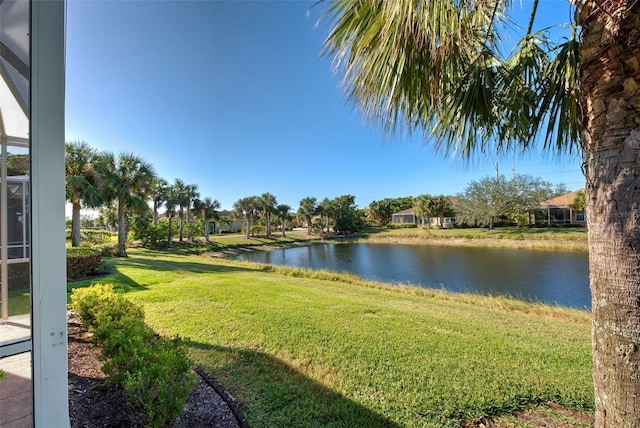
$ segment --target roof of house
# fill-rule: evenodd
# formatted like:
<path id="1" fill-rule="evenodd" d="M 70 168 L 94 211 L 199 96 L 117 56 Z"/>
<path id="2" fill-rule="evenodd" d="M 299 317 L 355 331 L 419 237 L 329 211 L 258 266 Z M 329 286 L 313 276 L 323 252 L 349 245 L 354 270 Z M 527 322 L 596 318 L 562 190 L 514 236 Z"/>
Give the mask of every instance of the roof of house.
<path id="1" fill-rule="evenodd" d="M 573 204 L 576 196 L 579 192 L 583 192 L 583 188 L 575 191 L 562 195 L 556 197 L 548 200 L 541 203 L 541 206 L 546 207 L 568 207 Z"/>
<path id="2" fill-rule="evenodd" d="M 414 208 L 410 208 L 408 209 L 391 214 L 393 215 L 401 215 L 414 214 Z"/>

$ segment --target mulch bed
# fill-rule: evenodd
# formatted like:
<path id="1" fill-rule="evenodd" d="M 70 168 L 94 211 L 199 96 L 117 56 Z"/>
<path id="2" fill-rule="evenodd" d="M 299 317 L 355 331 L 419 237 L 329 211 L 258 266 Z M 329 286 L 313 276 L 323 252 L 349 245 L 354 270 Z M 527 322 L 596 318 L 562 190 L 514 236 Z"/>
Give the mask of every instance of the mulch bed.
<path id="1" fill-rule="evenodd" d="M 77 319 L 70 317 L 68 321 L 69 400 L 71 428 L 135 428 L 144 426 L 144 416 L 138 412 L 130 405 L 126 395 L 122 389 L 110 384 L 106 376 L 101 370 L 102 363 L 98 358 L 99 350 L 90 340 L 91 335 L 80 325 Z M 174 428 L 198 428 L 203 427 L 226 428 L 238 428 L 239 424 L 228 405 L 202 377 L 198 375 L 198 382 L 188 398 L 182 413 L 175 422 Z"/>

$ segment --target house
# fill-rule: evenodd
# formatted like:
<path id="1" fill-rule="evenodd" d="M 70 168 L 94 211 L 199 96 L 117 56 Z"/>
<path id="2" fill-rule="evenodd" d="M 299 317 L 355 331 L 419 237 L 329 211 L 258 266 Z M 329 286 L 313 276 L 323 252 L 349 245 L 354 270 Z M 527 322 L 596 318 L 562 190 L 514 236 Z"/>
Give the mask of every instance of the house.
<path id="1" fill-rule="evenodd" d="M 411 208 L 392 214 L 392 224 L 396 225 L 409 224 L 422 225 L 430 227 L 438 227 L 446 229 L 454 227 L 455 221 L 455 217 L 431 217 L 423 219 L 424 221 L 417 216 L 414 208 Z"/>
<path id="2" fill-rule="evenodd" d="M 414 208 L 412 208 L 401 211 L 392 214 L 392 224 L 396 225 L 399 224 L 417 224 L 417 218 L 414 211 Z"/>
<path id="3" fill-rule="evenodd" d="M 541 203 L 540 209 L 536 215 L 536 223 L 541 224 L 577 224 L 586 227 L 586 219 L 585 210 L 576 210 L 571 207 L 578 193 L 583 192 L 583 188 L 575 191 L 550 199 Z"/>

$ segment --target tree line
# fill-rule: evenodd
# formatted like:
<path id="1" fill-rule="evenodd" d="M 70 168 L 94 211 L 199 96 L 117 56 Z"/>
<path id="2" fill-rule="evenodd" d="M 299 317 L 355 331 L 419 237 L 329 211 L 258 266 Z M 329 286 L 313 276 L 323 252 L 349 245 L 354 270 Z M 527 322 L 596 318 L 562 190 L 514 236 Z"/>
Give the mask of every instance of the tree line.
<path id="1" fill-rule="evenodd" d="M 157 176 L 153 166 L 136 154 L 99 152 L 84 142 L 71 142 L 66 144 L 66 199 L 72 205 L 71 236 L 72 247 L 80 245 L 81 208 L 98 208 L 100 213 L 97 220 L 98 224 L 118 226 L 118 255 L 126 257 L 126 243 L 130 232 L 144 244 L 173 246 L 173 233 L 177 232 L 179 242 L 184 242 L 185 235 L 192 240 L 202 235 L 208 243 L 212 222 L 214 231 L 217 224 L 230 225 L 235 217 L 243 219 L 246 238 L 263 230 L 267 238 L 271 238 L 273 225 L 280 226 L 282 236 L 286 236 L 287 222 L 306 225 L 308 234 L 333 232 L 343 234 L 359 231 L 366 225 L 386 225 L 392 222 L 392 214 L 412 208 L 421 225 L 430 227 L 432 218 L 456 217 L 457 224 L 492 227 L 498 221 L 517 223 L 528 222 L 532 211 L 539 207 L 541 202 L 567 192 L 563 184 L 554 187 L 551 183 L 526 175 L 515 175 L 510 181 L 503 176 L 474 181 L 454 197 L 428 194 L 373 200 L 365 210 L 357 207 L 354 195 L 342 195 L 332 199 L 308 197 L 302 199 L 296 212 L 288 204 L 278 204 L 276 196 L 268 193 L 240 198 L 234 203 L 231 217 L 220 215 L 220 202 L 209 197 L 201 198 L 197 185 L 176 178 L 173 183 Z M 164 207 L 164 219 L 160 222 L 160 211 Z"/>

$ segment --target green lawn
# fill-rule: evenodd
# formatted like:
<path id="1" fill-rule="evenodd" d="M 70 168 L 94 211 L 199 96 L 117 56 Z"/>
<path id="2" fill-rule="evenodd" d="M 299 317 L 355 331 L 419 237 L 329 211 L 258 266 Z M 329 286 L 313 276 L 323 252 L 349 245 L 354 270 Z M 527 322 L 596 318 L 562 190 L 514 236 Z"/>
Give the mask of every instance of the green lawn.
<path id="1" fill-rule="evenodd" d="M 160 332 L 188 337 L 192 359 L 202 366 L 236 398 L 251 425 L 259 427 L 359 426 L 458 427 L 462 419 L 473 419 L 481 415 L 509 414 L 528 405 L 550 401 L 574 409 L 591 411 L 593 404 L 589 313 L 497 298 L 452 294 L 409 287 L 396 287 L 357 280 L 352 276 L 224 261 L 207 257 L 132 249 L 129 258 L 110 261 L 116 272 L 93 283 L 112 283 L 146 308 L 148 321 Z M 70 287 L 89 285 L 75 282 Z"/>

